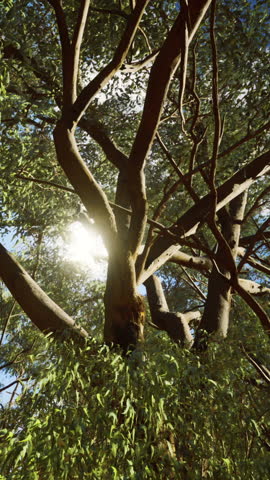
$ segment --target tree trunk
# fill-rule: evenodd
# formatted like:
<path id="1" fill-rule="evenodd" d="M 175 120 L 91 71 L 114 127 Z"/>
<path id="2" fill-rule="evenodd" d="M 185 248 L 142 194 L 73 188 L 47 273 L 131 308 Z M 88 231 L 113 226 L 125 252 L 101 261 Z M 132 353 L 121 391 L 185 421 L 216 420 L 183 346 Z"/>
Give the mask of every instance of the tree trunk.
<path id="1" fill-rule="evenodd" d="M 203 335 L 203 331 L 209 334 L 215 333 L 222 338 L 226 338 L 229 324 L 229 318 L 231 303 L 231 289 L 230 282 L 225 279 L 230 280 L 231 275 L 224 265 L 224 253 L 223 248 L 219 246 L 215 258 L 216 264 L 212 269 L 209 279 L 208 286 L 208 293 L 202 320 L 199 327 L 195 344 L 199 344 Z M 234 259 L 236 258 L 240 235 L 241 223 L 243 219 L 247 196 L 247 191 L 232 200 L 229 207 L 229 214 L 225 208 L 220 211 L 219 218 L 222 229 L 222 233 L 224 237 L 231 249 L 232 255 Z"/>
<path id="2" fill-rule="evenodd" d="M 136 280 L 134 264 L 132 256 L 123 252 L 112 253 L 110 256 L 105 294 L 104 298 L 105 310 L 104 338 L 107 344 L 112 344 L 119 345 L 124 353 L 138 345 L 143 339 L 145 315 L 145 308 L 143 300 L 136 290 Z"/>

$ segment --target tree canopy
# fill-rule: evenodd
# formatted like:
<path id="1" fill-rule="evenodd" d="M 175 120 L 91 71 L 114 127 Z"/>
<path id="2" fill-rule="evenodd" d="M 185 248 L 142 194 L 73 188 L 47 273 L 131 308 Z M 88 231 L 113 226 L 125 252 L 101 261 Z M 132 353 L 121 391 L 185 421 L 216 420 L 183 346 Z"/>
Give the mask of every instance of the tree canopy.
<path id="1" fill-rule="evenodd" d="M 269 189 L 270 152 L 269 121 L 269 5 L 268 1 L 208 0 L 171 1 L 127 0 L 7 0 L 1 4 L 1 134 L 0 192 L 1 370 L 12 376 L 0 391 L 12 390 L 1 421 L 0 446 L 3 451 L 3 479 L 156 478 L 251 478 L 269 478 L 270 421 L 267 403 L 270 382 L 269 321 Z M 78 242 L 69 248 L 76 232 Z"/>

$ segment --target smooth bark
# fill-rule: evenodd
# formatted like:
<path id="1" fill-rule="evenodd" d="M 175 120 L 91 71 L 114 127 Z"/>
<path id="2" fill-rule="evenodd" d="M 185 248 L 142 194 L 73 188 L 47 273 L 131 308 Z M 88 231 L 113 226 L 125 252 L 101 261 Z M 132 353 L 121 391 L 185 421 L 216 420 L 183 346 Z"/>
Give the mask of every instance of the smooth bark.
<path id="1" fill-rule="evenodd" d="M 179 242 L 183 238 L 194 234 L 201 223 L 205 222 L 209 214 L 209 209 L 213 195 L 209 193 L 201 199 L 180 217 L 174 225 L 169 230 L 173 235 L 159 237 L 153 246 L 148 257 L 147 268 L 142 274 L 140 280 L 142 283 L 167 261 L 173 255 L 181 248 L 176 239 L 179 238 Z M 227 180 L 217 189 L 217 203 L 216 210 L 217 212 L 224 206 L 247 189 L 253 183 L 260 177 L 270 171 L 270 150 L 248 164 Z"/>
<path id="2" fill-rule="evenodd" d="M 200 312 L 188 312 L 187 314 L 183 314 L 176 312 L 171 312 L 168 307 L 160 279 L 156 276 L 150 276 L 145 283 L 150 311 L 153 324 L 159 329 L 167 332 L 171 339 L 184 345 L 187 347 L 191 347 L 193 340 L 188 323 L 192 320 L 200 318 Z"/>
<path id="3" fill-rule="evenodd" d="M 39 329 L 45 333 L 57 333 L 67 330 L 81 337 L 88 337 L 87 332 L 82 328 L 70 317 L 52 300 L 48 296 L 38 285 L 8 251 L 0 243 L 0 276 L 15 299 L 30 319 Z"/>
<path id="4" fill-rule="evenodd" d="M 208 335 L 214 333 L 219 337 L 224 339 L 227 335 L 232 294 L 230 282 L 226 280 L 231 278 L 231 272 L 224 267 L 224 253 L 223 245 L 219 245 L 217 251 L 215 258 L 216 262 L 211 272 L 208 283 L 208 292 L 202 319 L 196 334 L 196 345 L 200 346 L 201 337 L 206 331 Z M 221 210 L 219 217 L 221 224 L 222 235 L 229 246 L 234 260 L 236 258 L 240 235 L 241 225 L 244 215 L 247 197 L 247 191 L 235 198 L 230 204 L 228 213 L 225 209 Z"/>

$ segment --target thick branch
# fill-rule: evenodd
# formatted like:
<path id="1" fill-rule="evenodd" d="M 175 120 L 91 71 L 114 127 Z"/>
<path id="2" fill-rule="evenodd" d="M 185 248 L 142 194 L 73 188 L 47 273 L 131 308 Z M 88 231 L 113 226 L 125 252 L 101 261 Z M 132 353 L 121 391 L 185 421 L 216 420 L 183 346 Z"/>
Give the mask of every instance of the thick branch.
<path id="1" fill-rule="evenodd" d="M 0 276 L 7 287 L 13 296 L 34 324 L 42 331 L 46 333 L 53 332 L 60 332 L 68 328 L 73 332 L 83 337 L 89 336 L 84 329 L 75 324 L 75 321 L 66 314 L 58 305 L 54 303 L 29 275 L 6 249 L 0 243 Z"/>
<path id="2" fill-rule="evenodd" d="M 166 97 L 170 82 L 179 64 L 181 57 L 181 53 L 185 46 L 183 43 L 182 33 L 186 25 L 186 17 L 185 13 L 182 9 L 176 20 L 163 45 L 151 69 L 143 112 L 141 122 L 133 144 L 130 156 L 130 174 L 135 180 L 136 185 L 132 183 L 132 188 L 130 192 L 131 206 L 133 213 L 131 220 L 130 227 L 129 242 L 132 253 L 136 255 L 136 253 L 143 235 L 146 222 L 146 205 L 145 190 L 143 170 L 144 163 L 152 145 L 158 126 L 162 111 L 162 107 Z M 210 0 L 190 1 L 190 19 L 191 27 L 189 33 L 189 42 L 192 39 L 210 3 Z"/>
<path id="3" fill-rule="evenodd" d="M 218 211 L 225 205 L 248 188 L 259 177 L 267 173 L 270 169 L 270 150 L 259 157 L 255 159 L 239 171 L 217 188 L 217 206 L 216 211 Z M 174 233 L 180 237 L 186 237 L 195 233 L 199 224 L 206 220 L 209 213 L 209 208 L 212 197 L 211 192 L 199 201 L 180 217 L 176 223 L 170 228 L 170 232 Z M 158 238 L 150 253 L 148 260 L 148 267 L 141 277 L 141 281 L 143 282 L 167 261 L 181 247 L 176 245 L 176 241 L 168 236 Z"/>
<path id="4" fill-rule="evenodd" d="M 54 131 L 54 138 L 58 161 L 85 207 L 90 217 L 94 219 L 104 238 L 104 241 L 108 250 L 111 248 L 116 236 L 116 228 L 115 217 L 105 194 L 94 178 L 82 159 L 78 150 L 74 136 L 74 134 L 64 126 L 60 119 Z"/>
<path id="5" fill-rule="evenodd" d="M 208 272 L 210 271 L 212 267 L 212 263 L 210 259 L 205 257 L 195 256 L 189 255 L 185 253 L 184 252 L 178 251 L 170 257 L 169 261 L 185 267 L 191 268 L 197 270 L 197 271 Z"/>
<path id="6" fill-rule="evenodd" d="M 240 279 L 239 277 L 238 281 L 241 288 L 250 294 L 260 296 L 260 295 L 269 294 L 270 292 L 270 288 L 265 287 L 262 285 L 254 281 L 246 279 Z"/>
<path id="7" fill-rule="evenodd" d="M 165 330 L 174 341 L 183 343 L 188 346 L 192 346 L 193 340 L 188 324 L 189 321 L 200 318 L 200 312 L 189 312 L 185 314 L 170 312 L 167 304 L 161 283 L 158 277 L 152 275 L 145 283 L 151 316 L 153 324 L 161 330 Z"/>
<path id="8" fill-rule="evenodd" d="M 71 47 L 66 19 L 64 11 L 60 0 L 48 0 L 48 1 L 54 9 L 57 23 L 61 46 L 62 58 L 63 87 L 63 96 L 64 104 L 72 104 L 72 93 L 71 82 L 73 67 L 73 60 L 70 47 Z"/>
<path id="9" fill-rule="evenodd" d="M 151 69 L 142 118 L 132 149 L 130 157 L 131 162 L 136 164 L 138 169 L 142 168 L 144 162 L 151 147 L 158 125 L 162 111 L 162 106 L 167 94 L 167 91 L 172 77 L 180 61 L 181 50 L 182 46 L 181 33 L 185 27 L 185 14 L 181 11 L 176 20 L 163 45 Z M 189 3 L 190 13 L 191 29 L 189 33 L 189 42 L 191 41 L 211 1 L 207 0 L 194 0 Z"/>
<path id="10" fill-rule="evenodd" d="M 183 267 L 191 268 L 197 271 L 204 273 L 210 272 L 213 265 L 211 259 L 205 257 L 195 256 L 189 255 L 183 252 L 179 251 L 168 260 Z M 249 293 L 255 295 L 262 295 L 270 293 L 270 289 L 254 281 L 246 279 L 239 278 L 238 280 L 241 287 Z M 253 259 L 250 259 L 249 263 L 260 271 L 261 263 L 258 267 L 258 263 L 254 259 L 254 264 L 252 261 Z M 241 253 L 241 249 L 237 249 L 237 254 Z M 270 274 L 270 270 L 268 268 L 268 274 Z"/>
<path id="11" fill-rule="evenodd" d="M 63 52 L 67 52 L 69 50 L 70 44 L 69 36 L 64 11 L 62 7 L 61 2 L 60 0 L 48 0 L 48 2 L 53 8 L 54 9 L 57 23 L 60 39 L 62 50 Z"/>
<path id="12" fill-rule="evenodd" d="M 242 286 L 239 282 L 234 282 L 233 287 L 239 295 L 242 298 L 258 317 L 263 328 L 267 335 L 270 337 L 270 320 L 267 314 L 264 310 L 259 304 Z"/>

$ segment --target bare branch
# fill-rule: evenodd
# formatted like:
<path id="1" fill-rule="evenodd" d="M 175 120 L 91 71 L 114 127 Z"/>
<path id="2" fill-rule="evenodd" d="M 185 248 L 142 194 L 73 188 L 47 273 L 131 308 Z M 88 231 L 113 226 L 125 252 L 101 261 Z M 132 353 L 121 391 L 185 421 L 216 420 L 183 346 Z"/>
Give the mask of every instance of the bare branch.
<path id="1" fill-rule="evenodd" d="M 27 181 L 31 181 L 31 182 L 43 185 L 51 186 L 51 187 L 65 191 L 69 193 L 76 194 L 77 196 L 77 194 L 74 189 L 70 188 L 71 187 L 66 187 L 62 185 L 54 183 L 55 182 L 48 181 L 41 179 L 34 178 L 19 174 L 16 174 L 15 177 L 16 178 Z"/>
<path id="2" fill-rule="evenodd" d="M 192 289 L 198 294 L 201 299 L 205 301 L 206 300 L 206 296 L 205 295 L 202 291 L 196 284 L 196 283 L 185 267 L 181 267 L 183 272 L 186 277 L 186 279 L 184 279 L 191 289 Z"/>
<path id="3" fill-rule="evenodd" d="M 270 238 L 270 231 L 262 232 L 257 231 L 254 235 L 249 235 L 241 238 L 240 241 L 240 245 L 246 247 L 251 243 L 249 242 L 253 242 L 254 238 L 254 236 L 256 235 L 256 242 L 260 241 L 261 240 Z"/>
<path id="4" fill-rule="evenodd" d="M 253 212 L 261 206 L 260 204 L 260 200 L 267 195 L 270 191 L 270 186 L 269 186 L 265 188 L 256 199 L 253 205 L 252 206 L 245 215 L 243 222 L 247 222 L 246 221 L 250 216 Z"/>
<path id="5" fill-rule="evenodd" d="M 12 316 L 16 303 L 16 301 L 14 300 L 11 305 L 10 309 L 8 313 L 5 321 L 4 324 L 0 340 L 0 344 L 1 346 L 4 340 L 5 335 L 10 319 Z"/>
<path id="6" fill-rule="evenodd" d="M 29 379 L 29 377 L 24 377 L 26 378 L 20 378 L 15 380 L 9 384 L 4 387 L 0 388 L 0 393 L 6 390 L 14 385 L 15 385 L 22 382 L 30 380 Z"/>
<path id="7" fill-rule="evenodd" d="M 262 272 L 270 276 L 270 268 L 265 265 L 264 265 L 260 262 L 259 262 L 251 257 L 249 257 L 246 259 L 246 263 L 247 263 L 251 266 L 257 270 Z M 243 255 L 238 255 L 241 256 Z"/>
<path id="8" fill-rule="evenodd" d="M 17 353 L 11 360 L 2 365 L 0 365 L 0 370 L 5 369 L 14 364 L 20 363 L 21 361 L 20 359 L 20 362 L 16 361 L 21 355 L 25 353 L 29 353 L 30 352 L 32 347 L 28 347 L 30 348 L 25 348 Z"/>
<path id="9" fill-rule="evenodd" d="M 129 64 L 125 64 L 121 67 L 121 71 L 125 73 L 132 73 L 140 71 L 141 69 L 145 67 L 154 60 L 157 56 L 159 52 L 159 50 L 158 50 L 156 51 L 155 51 L 146 56 L 143 60 Z"/>
<path id="10" fill-rule="evenodd" d="M 193 200 L 196 204 L 199 201 L 199 197 L 191 186 L 189 180 L 190 179 L 185 177 L 188 177 L 184 175 L 181 170 L 176 163 L 174 159 L 163 142 L 159 133 L 156 134 L 157 140 L 158 142 L 169 161 L 172 166 L 179 177 L 179 178 L 183 184 Z"/>

